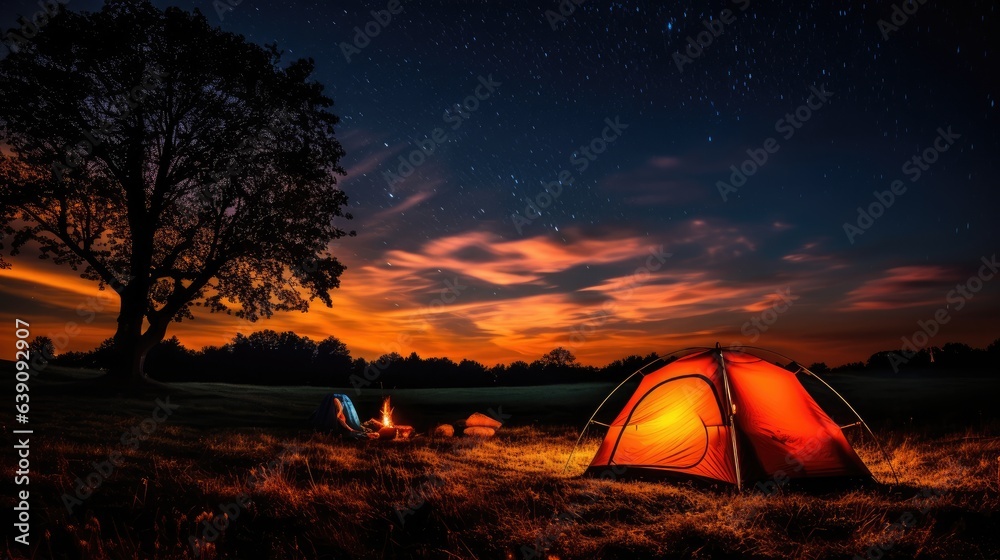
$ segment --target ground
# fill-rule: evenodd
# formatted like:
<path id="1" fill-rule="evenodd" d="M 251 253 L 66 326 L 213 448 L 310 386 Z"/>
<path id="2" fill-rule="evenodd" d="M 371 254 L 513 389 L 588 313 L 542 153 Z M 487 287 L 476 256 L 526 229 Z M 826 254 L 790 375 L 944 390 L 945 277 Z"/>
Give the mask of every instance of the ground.
<path id="1" fill-rule="evenodd" d="M 311 432 L 305 420 L 329 388 L 258 387 L 192 383 L 150 388 L 143 394 L 125 396 L 61 385 L 86 374 L 50 367 L 32 385 L 31 557 L 8 535 L 1 550 L 15 558 L 562 558 L 996 558 L 1000 553 L 1000 444 L 994 399 L 1000 380 L 951 378 L 921 379 L 833 376 L 829 379 L 874 424 L 900 477 L 898 485 L 871 440 L 859 444 L 860 455 L 885 485 L 823 492 L 783 491 L 775 494 L 653 482 L 580 478 L 600 440 L 586 438 L 566 468 L 578 431 L 611 386 L 602 384 L 544 387 L 344 392 L 355 398 L 363 419 L 374 415 L 383 393 L 392 395 L 396 419 L 425 433 L 437 422 L 452 421 L 477 411 L 505 417 L 506 426 L 491 440 L 417 438 L 410 442 L 357 443 Z M 5 511 L 14 506 L 12 477 L 2 479 Z M 13 454 L 7 451 L 0 460 L 5 472 L 13 472 Z"/>

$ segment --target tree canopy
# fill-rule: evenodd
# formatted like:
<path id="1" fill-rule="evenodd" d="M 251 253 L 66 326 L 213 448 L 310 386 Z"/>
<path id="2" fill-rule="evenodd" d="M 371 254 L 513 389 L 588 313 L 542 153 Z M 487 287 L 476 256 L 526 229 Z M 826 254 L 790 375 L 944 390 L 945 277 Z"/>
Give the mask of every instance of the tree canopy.
<path id="1" fill-rule="evenodd" d="M 276 45 L 259 46 L 209 25 L 202 13 L 169 8 L 162 12 L 146 1 L 109 0 L 98 13 L 59 13 L 36 36 L 0 62 L 0 135 L 0 223 L 6 248 L 14 255 L 26 247 L 116 292 L 122 300 L 114 342 L 116 377 L 141 377 L 144 354 L 164 338 L 169 322 L 191 318 L 194 304 L 253 320 L 281 311 L 306 311 L 315 298 L 329 306 L 344 267 L 330 251 L 332 241 L 355 232 L 342 230 L 348 197 L 337 185 L 343 149 L 333 134 L 338 118 L 328 110 L 334 103 L 311 78 L 314 62 L 303 58 L 283 65 Z"/>

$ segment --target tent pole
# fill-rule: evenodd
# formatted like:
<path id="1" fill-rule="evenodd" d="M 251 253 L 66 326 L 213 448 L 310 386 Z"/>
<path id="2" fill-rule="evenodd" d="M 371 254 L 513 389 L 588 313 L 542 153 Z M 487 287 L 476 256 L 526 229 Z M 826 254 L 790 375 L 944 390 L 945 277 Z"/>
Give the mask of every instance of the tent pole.
<path id="1" fill-rule="evenodd" d="M 742 484 L 735 423 L 735 415 L 727 372 L 721 349 L 717 343 L 716 350 L 719 363 L 722 370 L 728 409 L 727 413 L 728 415 L 734 458 L 734 462 L 738 492 L 742 490 Z"/>
<path id="2" fill-rule="evenodd" d="M 569 466 L 573 456 L 576 450 L 580 444 L 587 430 L 600 410 L 613 395 L 633 377 L 641 372 L 647 366 L 644 366 L 630 375 L 611 391 L 607 396 L 600 404 L 588 420 L 588 421 L 582 430 L 568 458 L 563 472 L 565 473 Z"/>
<path id="3" fill-rule="evenodd" d="M 878 439 L 868 425 L 860 415 L 846 399 L 837 391 L 824 380 L 816 374 L 803 366 L 800 366 L 800 370 L 815 378 L 836 395 L 855 415 L 871 436 L 888 464 L 897 484 L 900 484 L 899 478 L 893 466 L 891 459 Z"/>
<path id="4" fill-rule="evenodd" d="M 581 432 L 571 452 L 564 468 L 564 474 L 568 469 L 569 465 L 588 428 L 594 423 L 593 420 L 601 409 L 611 397 L 635 375 L 646 375 L 645 370 L 654 364 L 661 361 L 667 364 L 670 357 L 690 350 L 710 350 L 706 347 L 690 347 L 671 352 L 644 365 L 630 375 L 611 391 L 608 395 L 600 404 L 588 420 Z"/>

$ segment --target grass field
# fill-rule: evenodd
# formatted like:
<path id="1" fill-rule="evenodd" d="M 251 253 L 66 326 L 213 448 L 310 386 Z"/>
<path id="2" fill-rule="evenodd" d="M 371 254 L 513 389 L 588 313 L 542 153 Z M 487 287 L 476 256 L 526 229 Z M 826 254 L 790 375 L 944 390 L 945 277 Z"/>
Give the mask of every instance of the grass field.
<path id="1" fill-rule="evenodd" d="M 901 479 L 899 484 L 822 493 L 787 491 L 772 495 L 651 482 L 580 478 L 600 440 L 586 439 L 566 473 L 563 469 L 582 424 L 611 387 L 597 384 L 550 387 L 390 391 L 398 420 L 425 432 L 439 421 L 454 421 L 476 411 L 508 415 L 507 425 L 491 440 L 419 438 L 410 442 L 350 442 L 309 431 L 305 419 L 329 388 L 261 387 L 191 383 L 151 389 L 140 395 L 120 396 L 64 385 L 84 374 L 50 367 L 32 386 L 31 494 L 32 558 L 854 558 L 996 558 L 1000 553 L 1000 446 L 995 398 L 1000 392 L 1000 379 L 898 379 L 832 376 L 830 380 L 879 431 Z M 858 451 L 880 480 L 893 480 L 872 444 L 862 443 Z M 355 398 L 363 418 L 373 416 L 383 394 L 376 389 Z M 4 509 L 14 507 L 12 476 L 3 478 Z M 143 441 L 128 432 L 144 423 L 151 432 Z M 3 548 L 11 557 L 21 558 L 10 534 Z M 15 470 L 11 452 L 0 457 L 5 473 Z M 76 480 L 100 484 L 88 496 Z M 154 411 L 168 397 L 170 414 Z"/>

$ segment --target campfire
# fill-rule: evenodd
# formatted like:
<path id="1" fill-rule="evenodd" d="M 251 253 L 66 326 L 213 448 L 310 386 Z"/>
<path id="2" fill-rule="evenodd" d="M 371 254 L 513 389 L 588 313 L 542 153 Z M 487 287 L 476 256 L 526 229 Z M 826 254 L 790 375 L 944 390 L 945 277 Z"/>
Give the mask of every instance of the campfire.
<path id="1" fill-rule="evenodd" d="M 408 440 L 412 434 L 413 430 L 411 426 L 396 425 L 392 419 L 392 415 L 393 409 L 390 404 L 390 398 L 386 397 L 381 408 L 381 425 L 378 432 L 380 440 Z"/>
<path id="2" fill-rule="evenodd" d="M 385 428 L 390 428 L 394 427 L 392 421 L 391 414 L 393 409 L 390 406 L 390 398 L 386 397 L 383 404 L 381 411 L 382 415 L 382 426 Z"/>

